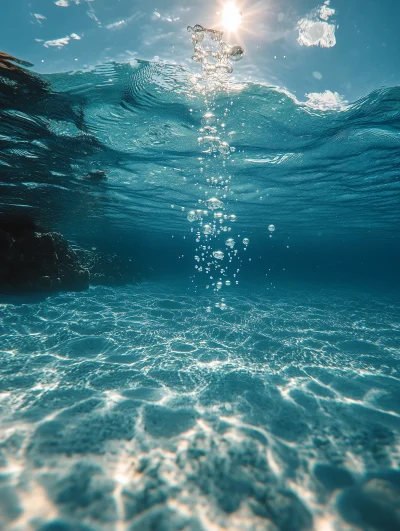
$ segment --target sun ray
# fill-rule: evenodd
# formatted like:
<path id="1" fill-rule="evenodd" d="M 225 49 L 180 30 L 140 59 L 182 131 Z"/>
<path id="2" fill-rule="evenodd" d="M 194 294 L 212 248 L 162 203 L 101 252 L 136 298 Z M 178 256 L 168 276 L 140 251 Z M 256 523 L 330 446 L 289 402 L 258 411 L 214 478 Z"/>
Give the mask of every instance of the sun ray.
<path id="1" fill-rule="evenodd" d="M 222 13 L 222 24 L 225 30 L 229 32 L 235 32 L 239 27 L 241 23 L 242 19 L 242 15 L 239 9 L 234 2 L 229 2 L 224 5 Z"/>

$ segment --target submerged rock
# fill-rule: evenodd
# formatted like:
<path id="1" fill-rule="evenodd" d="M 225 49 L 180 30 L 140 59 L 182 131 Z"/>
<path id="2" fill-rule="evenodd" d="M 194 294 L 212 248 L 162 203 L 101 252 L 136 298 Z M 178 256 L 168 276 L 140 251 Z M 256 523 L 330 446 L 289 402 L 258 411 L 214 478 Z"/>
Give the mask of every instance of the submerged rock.
<path id="1" fill-rule="evenodd" d="M 91 285 L 120 285 L 138 281 L 142 278 L 132 258 L 72 247 L 60 233 L 47 231 L 37 226 L 31 216 L 0 217 L 0 293 L 18 293 L 66 291 L 78 291 L 87 289 Z"/>
<path id="2" fill-rule="evenodd" d="M 76 253 L 69 245 L 62 235 L 56 232 L 38 232 L 34 222 L 28 219 L 19 218 L 14 220 L 0 220 L 0 292 L 21 292 L 67 290 L 75 291 L 87 289 L 89 285 L 89 271 L 83 267 Z"/>

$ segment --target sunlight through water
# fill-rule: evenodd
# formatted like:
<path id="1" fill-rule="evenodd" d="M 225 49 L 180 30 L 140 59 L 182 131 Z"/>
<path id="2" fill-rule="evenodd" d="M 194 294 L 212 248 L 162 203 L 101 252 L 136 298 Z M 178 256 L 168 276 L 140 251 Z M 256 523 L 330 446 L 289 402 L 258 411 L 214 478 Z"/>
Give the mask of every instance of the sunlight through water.
<path id="1" fill-rule="evenodd" d="M 224 5 L 222 15 L 222 22 L 224 29 L 229 32 L 233 32 L 237 31 L 241 23 L 242 19 L 242 15 L 238 8 L 234 2 L 229 2 Z"/>

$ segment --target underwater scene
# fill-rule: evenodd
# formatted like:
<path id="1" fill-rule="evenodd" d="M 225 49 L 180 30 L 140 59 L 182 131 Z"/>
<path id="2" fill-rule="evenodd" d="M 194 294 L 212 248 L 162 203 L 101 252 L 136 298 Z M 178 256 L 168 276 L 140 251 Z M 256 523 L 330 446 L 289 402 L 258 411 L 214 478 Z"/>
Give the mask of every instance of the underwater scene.
<path id="1" fill-rule="evenodd" d="M 400 7 L 388 0 L 378 9 L 376 2 L 316 1 L 167 3 L 60 0 L 51 4 L 37 0 L 4 7 L 0 27 L 0 528 L 9 531 L 397 531 L 400 527 L 400 86 L 398 18 Z M 351 43 L 368 19 L 386 45 L 377 52 L 340 50 L 340 29 Z M 50 20 L 59 25 L 59 32 L 45 33 Z M 127 51 L 128 33 L 138 52 Z"/>

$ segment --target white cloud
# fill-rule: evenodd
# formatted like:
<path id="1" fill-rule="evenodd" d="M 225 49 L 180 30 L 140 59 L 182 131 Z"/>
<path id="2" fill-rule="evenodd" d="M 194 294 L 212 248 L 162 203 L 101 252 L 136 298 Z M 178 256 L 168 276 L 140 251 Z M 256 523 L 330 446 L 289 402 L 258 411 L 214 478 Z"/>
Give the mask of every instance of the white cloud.
<path id="1" fill-rule="evenodd" d="M 336 42 L 335 31 L 336 27 L 335 24 L 328 23 L 329 18 L 335 13 L 335 10 L 329 7 L 329 0 L 323 5 L 318 7 L 298 22 L 299 35 L 297 40 L 300 45 L 308 46 L 319 46 L 327 48 L 335 46 Z"/>
<path id="2" fill-rule="evenodd" d="M 333 92 L 329 90 L 327 90 L 321 93 L 312 93 L 306 94 L 307 101 L 305 103 L 306 106 L 316 110 L 326 111 L 327 110 L 343 110 L 347 108 L 348 102 L 341 96 L 337 92 Z"/>
<path id="3" fill-rule="evenodd" d="M 309 46 L 319 46 L 327 48 L 333 47 L 336 43 L 335 30 L 335 26 L 322 21 L 314 21 L 303 19 L 298 23 L 299 33 L 298 41 L 300 45 Z"/>
<path id="4" fill-rule="evenodd" d="M 80 0 L 57 0 L 54 4 L 60 7 L 68 7 L 70 6 L 70 2 L 74 3 L 77 5 L 81 4 L 80 3 Z"/>
<path id="5" fill-rule="evenodd" d="M 34 13 L 33 15 L 38 23 L 41 24 L 42 24 L 43 21 L 48 19 L 46 17 L 40 14 Z"/>
<path id="6" fill-rule="evenodd" d="M 153 21 L 160 20 L 166 22 L 178 22 L 180 19 L 180 17 L 178 16 L 164 15 L 160 14 L 157 10 L 155 10 L 152 15 L 151 18 Z"/>
<path id="7" fill-rule="evenodd" d="M 75 33 L 73 33 L 69 36 L 65 36 L 67 37 L 51 40 L 45 41 L 43 45 L 43 46 L 47 48 L 50 47 L 56 47 L 61 48 L 64 46 L 68 45 L 69 41 L 70 42 L 71 38 L 75 40 L 81 40 L 81 37 Z"/>
<path id="8" fill-rule="evenodd" d="M 121 29 L 127 25 L 128 24 L 124 21 L 126 20 L 121 20 L 114 23 L 108 24 L 106 27 L 107 29 L 112 30 L 116 30 Z"/>
<path id="9" fill-rule="evenodd" d="M 330 1 L 329 0 L 325 2 L 324 5 L 319 8 L 319 17 L 323 20 L 327 21 L 329 18 L 335 14 L 335 10 L 329 7 L 330 3 Z"/>
<path id="10" fill-rule="evenodd" d="M 132 22 L 137 22 L 145 16 L 143 12 L 137 11 L 127 18 L 122 20 L 117 21 L 113 23 L 106 25 L 107 30 L 119 30 L 127 26 Z"/>
<path id="11" fill-rule="evenodd" d="M 51 40 L 45 41 L 43 45 L 45 47 L 56 47 L 60 48 L 68 44 L 70 40 L 70 38 L 68 35 L 67 37 Z"/>

